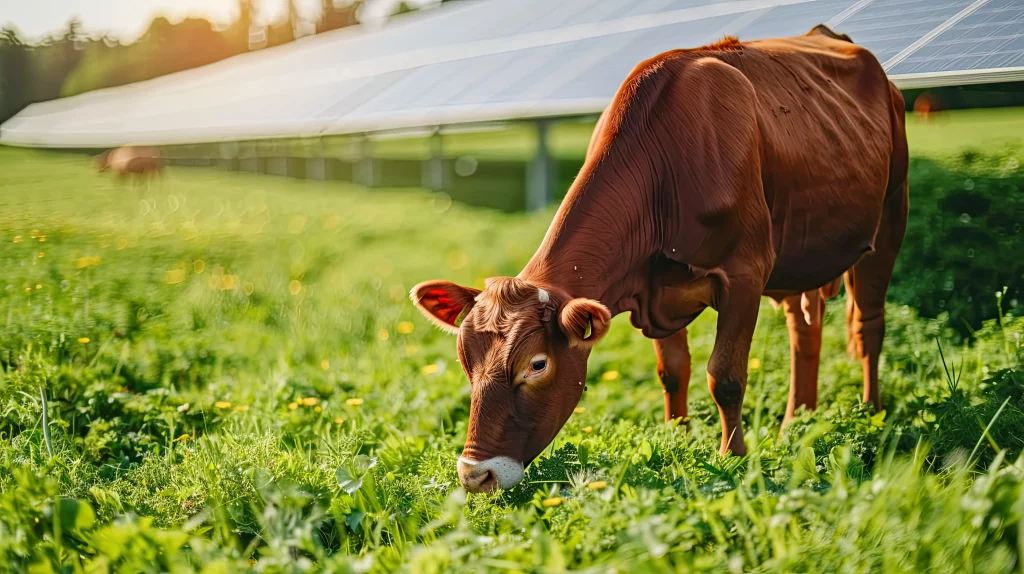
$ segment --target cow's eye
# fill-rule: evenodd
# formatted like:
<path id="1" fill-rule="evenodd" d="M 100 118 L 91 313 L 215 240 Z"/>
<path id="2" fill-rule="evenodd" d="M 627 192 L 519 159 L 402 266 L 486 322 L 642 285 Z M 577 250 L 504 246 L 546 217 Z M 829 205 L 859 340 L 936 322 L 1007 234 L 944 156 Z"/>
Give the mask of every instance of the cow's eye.
<path id="1" fill-rule="evenodd" d="M 534 371 L 541 371 L 545 369 L 547 362 L 543 359 L 539 359 L 541 360 L 536 360 L 531 363 L 531 369 Z"/>

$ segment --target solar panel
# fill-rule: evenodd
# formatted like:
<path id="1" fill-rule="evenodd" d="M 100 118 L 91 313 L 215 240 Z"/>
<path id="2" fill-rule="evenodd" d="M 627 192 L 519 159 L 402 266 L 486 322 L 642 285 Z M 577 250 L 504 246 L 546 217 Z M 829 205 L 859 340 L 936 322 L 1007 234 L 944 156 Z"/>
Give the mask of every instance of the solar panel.
<path id="1" fill-rule="evenodd" d="M 668 49 L 698 46 L 730 34 L 752 39 L 802 34 L 818 23 L 827 23 L 874 52 L 900 87 L 1024 80 L 1024 3 L 1019 0 L 560 0 L 480 0 L 399 17 L 379 31 L 345 29 L 149 81 L 30 106 L 0 127 L 0 143 L 39 146 L 111 146 L 129 143 L 191 143 L 424 128 L 440 125 L 587 114 L 602 111 L 632 67 Z"/>

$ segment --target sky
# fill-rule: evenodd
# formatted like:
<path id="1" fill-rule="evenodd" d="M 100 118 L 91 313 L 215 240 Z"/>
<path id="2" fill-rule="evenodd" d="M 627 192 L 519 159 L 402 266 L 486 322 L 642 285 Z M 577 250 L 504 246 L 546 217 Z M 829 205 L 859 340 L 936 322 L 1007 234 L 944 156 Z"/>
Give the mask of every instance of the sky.
<path id="1" fill-rule="evenodd" d="M 68 21 L 76 14 L 82 22 L 84 31 L 90 35 L 107 34 L 125 41 L 133 40 L 142 35 L 155 15 L 163 15 L 176 22 L 187 16 L 199 16 L 219 24 L 228 25 L 237 15 L 238 0 L 0 0 L 0 25 L 12 25 L 24 39 L 37 40 L 50 34 L 66 30 Z M 287 0 L 259 0 L 269 19 L 281 19 L 287 12 Z M 319 4 L 319 0 L 302 0 L 296 4 L 302 9 L 308 6 L 316 11 Z"/>

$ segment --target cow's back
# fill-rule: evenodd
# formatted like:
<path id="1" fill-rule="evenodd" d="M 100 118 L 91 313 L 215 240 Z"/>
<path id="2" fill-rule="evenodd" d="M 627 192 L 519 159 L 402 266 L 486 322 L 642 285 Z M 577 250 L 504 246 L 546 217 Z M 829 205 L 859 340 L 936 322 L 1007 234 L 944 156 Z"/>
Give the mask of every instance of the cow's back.
<path id="1" fill-rule="evenodd" d="M 767 288 L 775 290 L 800 290 L 826 283 L 844 272 L 863 252 L 872 248 L 888 183 L 894 137 L 906 137 L 901 133 L 894 135 L 892 93 L 883 69 L 870 52 L 849 42 L 813 32 L 805 36 L 744 43 L 737 49 L 719 51 L 715 56 L 736 68 L 748 78 L 757 95 L 757 113 L 765 199 L 772 216 L 772 239 L 777 259 Z"/>

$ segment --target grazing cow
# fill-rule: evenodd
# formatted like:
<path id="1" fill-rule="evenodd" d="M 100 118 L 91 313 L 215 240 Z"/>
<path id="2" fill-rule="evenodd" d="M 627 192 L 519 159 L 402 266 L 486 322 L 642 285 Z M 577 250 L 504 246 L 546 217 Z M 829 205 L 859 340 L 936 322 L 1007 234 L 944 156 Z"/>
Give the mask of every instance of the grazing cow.
<path id="1" fill-rule="evenodd" d="M 117 177 L 118 181 L 122 183 L 131 178 L 136 185 L 144 181 L 148 185 L 154 176 L 162 174 L 163 168 L 159 149 L 152 147 L 121 147 L 105 152 L 96 157 L 95 164 L 100 173 L 109 169 Z"/>
<path id="2" fill-rule="evenodd" d="M 864 400 L 880 408 L 877 367 L 884 333 L 884 299 L 906 226 L 908 162 L 903 100 L 872 53 L 820 25 L 803 36 L 741 43 L 733 39 L 697 49 L 670 51 L 637 65 L 620 88 L 597 130 L 588 159 L 561 205 L 539 249 L 517 277 L 489 278 L 483 291 L 439 280 L 414 286 L 411 297 L 424 314 L 442 328 L 457 335 L 458 355 L 472 386 L 468 436 L 458 467 L 460 482 L 472 492 L 516 485 L 527 465 L 552 441 L 582 396 L 590 348 L 607 333 L 612 316 L 629 311 L 632 324 L 655 342 L 670 407 L 685 415 L 685 327 L 708 306 L 718 310 L 716 340 L 707 367 L 708 385 L 722 421 L 721 453 L 745 454 L 741 410 L 746 386 L 749 351 L 762 294 L 783 302 L 796 335 L 795 356 L 816 355 L 820 341 L 809 328 L 821 312 L 821 287 L 830 295 L 844 273 L 848 294 L 848 336 L 864 370 Z"/>

